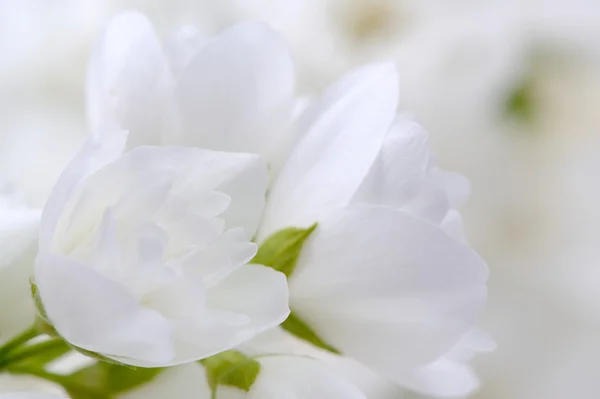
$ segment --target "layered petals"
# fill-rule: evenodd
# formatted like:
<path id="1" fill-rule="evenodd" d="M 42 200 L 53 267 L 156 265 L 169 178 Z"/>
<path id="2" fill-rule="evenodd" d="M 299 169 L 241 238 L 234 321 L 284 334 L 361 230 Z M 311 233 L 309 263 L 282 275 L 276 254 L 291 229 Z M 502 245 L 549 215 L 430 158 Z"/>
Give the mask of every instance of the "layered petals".
<path id="1" fill-rule="evenodd" d="M 345 76 L 328 90 L 304 115 L 298 123 L 305 126 L 302 138 L 289 157 L 270 192 L 269 200 L 259 235 L 261 239 L 280 229 L 291 226 L 307 227 L 331 211 L 347 205 L 362 182 L 379 153 L 384 138 L 395 116 L 398 103 L 398 79 L 393 64 L 377 64 L 360 69 Z"/>
<path id="2" fill-rule="evenodd" d="M 256 254 L 256 246 L 248 238 L 255 230 L 263 208 L 268 175 L 266 164 L 256 154 L 224 153 L 185 147 L 138 147 L 99 167 L 97 158 L 107 159 L 102 145 L 90 143 L 64 172 L 43 213 L 40 252 L 36 260 L 35 280 L 48 319 L 62 337 L 75 346 L 127 364 L 145 367 L 165 366 L 193 361 L 227 349 L 284 320 L 288 316 L 286 279 L 282 274 L 262 266 L 242 267 Z M 248 281 L 248 285 L 241 285 L 239 278 Z"/>
<path id="3" fill-rule="evenodd" d="M 287 138 L 286 134 L 290 124 L 294 91 L 294 68 L 288 48 L 282 38 L 262 23 L 243 23 L 230 28 L 214 38 L 204 37 L 191 27 L 184 27 L 162 41 L 157 35 L 151 23 L 144 15 L 133 10 L 118 15 L 111 20 L 95 48 L 88 72 L 87 93 L 87 109 L 93 130 L 104 121 L 113 121 L 130 132 L 128 148 L 144 145 L 175 145 L 195 146 L 217 150 L 258 153 L 268 159 L 276 157 L 276 152 Z"/>

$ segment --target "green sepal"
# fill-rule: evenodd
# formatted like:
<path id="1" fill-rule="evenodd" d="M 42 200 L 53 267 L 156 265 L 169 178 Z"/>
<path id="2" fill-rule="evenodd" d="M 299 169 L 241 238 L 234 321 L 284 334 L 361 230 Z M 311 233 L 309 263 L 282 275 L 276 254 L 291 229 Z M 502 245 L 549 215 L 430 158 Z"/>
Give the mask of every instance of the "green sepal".
<path id="1" fill-rule="evenodd" d="M 303 321 L 292 312 L 289 316 L 280 326 L 287 331 L 297 337 L 314 345 L 315 346 L 336 354 L 340 354 L 340 352 L 334 347 L 327 343 L 322 339 Z"/>
<path id="2" fill-rule="evenodd" d="M 219 385 L 235 387 L 247 392 L 249 391 L 259 374 L 261 367 L 259 362 L 237 351 L 229 350 L 199 361 L 205 368 L 208 382 L 214 396 Z"/>
<path id="3" fill-rule="evenodd" d="M 532 121 L 535 115 L 535 100 L 533 92 L 534 92 L 532 77 L 528 77 L 518 86 L 511 92 L 506 101 L 505 105 L 508 116 L 513 118 L 520 122 L 524 122 L 524 123 Z"/>
<path id="4" fill-rule="evenodd" d="M 99 362 L 94 365 L 82 369 L 68 376 L 65 380 L 69 382 L 65 387 L 69 394 L 71 399 L 111 399 L 118 395 L 132 390 L 153 380 L 164 369 L 160 368 L 134 368 L 121 366 L 104 362 Z"/>
<path id="5" fill-rule="evenodd" d="M 277 232 L 268 237 L 260 246 L 256 255 L 249 263 L 259 264 L 270 267 L 285 274 L 289 278 L 295 269 L 297 261 L 305 241 L 317 227 L 316 223 L 306 229 L 297 228 L 293 227 L 284 229 Z"/>

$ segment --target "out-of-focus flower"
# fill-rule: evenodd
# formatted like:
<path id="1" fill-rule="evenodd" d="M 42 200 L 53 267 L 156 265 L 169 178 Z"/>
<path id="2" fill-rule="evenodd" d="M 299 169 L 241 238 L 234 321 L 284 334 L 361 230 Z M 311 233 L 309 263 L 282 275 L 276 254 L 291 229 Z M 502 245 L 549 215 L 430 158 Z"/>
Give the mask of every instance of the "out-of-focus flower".
<path id="1" fill-rule="evenodd" d="M 43 307 L 42 313 L 62 337 L 75 346 L 127 364 L 150 367 L 178 364 L 199 359 L 227 349 L 284 320 L 288 314 L 286 281 L 283 275 L 263 266 L 243 266 L 256 253 L 256 245 L 249 242 L 245 231 L 253 231 L 262 209 L 267 181 L 267 166 L 255 155 L 217 152 L 192 148 L 169 147 L 165 148 L 141 147 L 119 157 L 127 136 L 114 131 L 111 135 L 103 134 L 102 145 L 94 141 L 86 145 L 61 176 L 43 211 L 40 229 L 40 247 L 36 262 L 35 280 Z"/>
<path id="2" fill-rule="evenodd" d="M 184 28 L 161 44 L 150 22 L 140 13 L 131 11 L 116 16 L 107 27 L 93 54 L 88 77 L 88 110 L 92 128 L 111 119 L 129 131 L 128 148 L 143 144 L 165 145 L 176 144 L 228 151 L 240 151 L 260 154 L 271 160 L 279 149 L 278 144 L 285 138 L 290 121 L 294 87 L 293 65 L 284 41 L 274 32 L 262 24 L 248 23 L 232 27 L 214 38 L 204 37 L 191 27 Z"/>
<path id="3" fill-rule="evenodd" d="M 64 396 L 62 396 L 47 394 L 28 392 L 17 392 L 13 393 L 0 394 L 0 399 L 64 399 Z"/>
<path id="4" fill-rule="evenodd" d="M 35 258 L 40 212 L 23 205 L 14 193 L 3 192 L 0 198 L 0 246 L 1 250 L 0 255 L 0 342 L 10 338 L 28 327 L 34 321 L 35 311 L 30 298 L 29 278 L 33 272 L 33 266 Z M 8 186 L 4 191 L 9 191 Z"/>

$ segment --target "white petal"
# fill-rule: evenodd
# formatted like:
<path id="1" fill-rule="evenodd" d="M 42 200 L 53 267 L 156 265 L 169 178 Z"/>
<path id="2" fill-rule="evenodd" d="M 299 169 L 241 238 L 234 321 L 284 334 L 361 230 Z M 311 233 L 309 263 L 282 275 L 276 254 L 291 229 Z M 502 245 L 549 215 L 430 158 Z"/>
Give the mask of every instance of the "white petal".
<path id="1" fill-rule="evenodd" d="M 196 398 L 201 399 L 209 399 L 211 394 L 211 390 L 208 384 L 204 369 L 196 363 L 192 363 L 184 365 L 173 367 L 167 369 L 163 371 L 149 383 L 143 385 L 131 391 L 119 395 L 119 399 L 163 399 L 167 398 L 180 399 Z"/>
<path id="2" fill-rule="evenodd" d="M 468 396 L 479 387 L 479 381 L 472 368 L 467 362 L 480 352 L 489 352 L 495 350 L 496 344 L 488 334 L 478 327 L 473 327 L 461 337 L 460 341 L 446 354 L 428 365 L 407 371 L 395 380 L 402 385 L 424 395 L 429 395 L 442 398 L 462 398 Z"/>
<path id="3" fill-rule="evenodd" d="M 176 140 L 177 144 L 198 146 L 211 149 L 257 153 L 268 156 L 272 147 L 284 137 L 286 127 L 289 123 L 294 85 L 293 64 L 284 40 L 276 33 L 264 25 L 257 23 L 244 23 L 230 28 L 207 44 L 191 61 L 185 69 L 178 84 L 178 96 L 185 127 L 184 135 Z"/>
<path id="4" fill-rule="evenodd" d="M 87 106 L 89 119 L 93 130 L 106 121 L 114 121 L 130 132 L 128 147 L 145 144 L 159 144 L 163 134 L 174 128 L 174 105 L 173 100 L 174 82 L 167 59 L 150 21 L 143 15 L 135 11 L 128 11 L 118 15 L 111 20 L 103 33 L 92 54 L 87 81 Z"/>
<path id="5" fill-rule="evenodd" d="M 194 311 L 194 307 L 189 305 L 185 309 L 177 295 L 171 295 L 172 300 L 164 303 L 165 296 L 156 300 L 163 302 L 162 310 L 171 316 L 178 312 L 180 324 L 176 324 L 176 355 L 171 362 L 162 365 L 165 366 L 175 366 L 211 356 L 224 350 L 228 350 L 281 323 L 289 315 L 287 282 L 284 275 L 269 268 L 257 265 L 247 265 L 232 273 L 213 287 L 208 289 L 206 299 L 206 311 L 195 315 L 186 312 Z M 198 298 L 194 299 L 192 294 L 184 297 L 199 303 Z M 146 367 L 152 367 L 151 362 L 137 364 Z M 179 289 L 179 293 L 185 289 L 185 285 L 179 285 Z M 197 305 L 198 313 L 202 310 Z"/>
<path id="6" fill-rule="evenodd" d="M 268 329 L 277 326 L 286 319 L 289 314 L 288 299 L 289 295 L 286 277 L 282 274 L 262 265 L 247 265 L 235 271 L 210 289 L 207 294 L 207 306 L 214 311 L 228 314 L 247 316 L 248 323 L 238 326 L 234 325 L 230 326 L 224 325 L 228 330 L 229 339 L 237 344 L 247 340 Z"/>
<path id="7" fill-rule="evenodd" d="M 398 383 L 407 388 L 422 394 L 442 398 L 463 398 L 468 396 L 479 387 L 479 381 L 471 367 L 465 364 L 452 361 L 446 358 L 442 358 L 429 365 L 406 372 L 401 378 L 397 379 Z"/>
<path id="8" fill-rule="evenodd" d="M 462 336 L 460 340 L 446 356 L 450 359 L 456 361 L 467 361 L 472 359 L 476 354 L 480 353 L 493 352 L 496 348 L 496 344 L 490 335 L 482 329 L 478 327 L 474 327 Z"/>
<path id="9" fill-rule="evenodd" d="M 345 76 L 327 91 L 323 97 L 308 111 L 310 122 L 303 121 L 307 127 L 306 133 L 289 158 L 272 189 L 259 236 L 263 238 L 275 231 L 288 226 L 308 226 L 330 212 L 347 204 L 354 195 L 379 153 L 384 137 L 395 115 L 398 101 L 398 87 L 397 76 L 393 65 L 384 64 L 366 67 Z"/>
<path id="10" fill-rule="evenodd" d="M 404 212 L 385 207 L 365 206 L 351 206 L 323 219 L 317 229 L 306 243 L 290 282 L 291 308 L 320 335 L 326 342 L 384 375 L 394 378 L 405 370 L 427 364 L 444 354 L 474 323 L 484 305 L 486 293 L 487 266 L 469 247 L 454 240 L 437 227 Z"/>
<path id="11" fill-rule="evenodd" d="M 205 248 L 200 250 L 185 261 L 184 268 L 186 272 L 200 277 L 206 286 L 212 286 L 218 284 L 222 279 L 233 271 L 248 263 L 257 254 L 257 245 L 248 241 L 248 238 L 240 227 L 226 231 L 222 234 Z"/>
<path id="12" fill-rule="evenodd" d="M 90 174 L 107 164 L 115 160 L 122 152 L 127 136 L 126 132 L 112 126 L 105 126 L 99 139 L 88 141 L 68 165 L 62 173 L 52 190 L 45 204 L 40 223 L 39 244 L 41 249 L 46 249 L 52 246 L 55 234 L 61 218 L 69 219 L 77 202 L 76 193 L 81 182 Z"/>
<path id="13" fill-rule="evenodd" d="M 208 43 L 209 39 L 203 35 L 193 26 L 183 26 L 165 39 L 165 51 L 170 62 L 171 68 L 175 77 L 179 77 L 189 63 L 198 52 Z"/>
<path id="14" fill-rule="evenodd" d="M 359 389 L 341 375 L 337 373 L 319 361 L 304 357 L 294 356 L 271 356 L 260 358 L 261 370 L 254 384 L 248 393 L 243 395 L 231 388 L 224 387 L 217 390 L 217 399 L 235 399 L 239 398 L 250 399 L 366 399 Z"/>
<path id="15" fill-rule="evenodd" d="M 405 117 L 398 117 L 386 136 L 382 149 L 377 159 L 352 202 L 388 206 L 405 210 L 410 213 L 424 218 L 438 225 L 443 220 L 449 209 L 449 202 L 444 188 L 438 180 L 430 171 L 431 156 L 429 151 L 427 134 L 422 127 Z"/>
<path id="16" fill-rule="evenodd" d="M 139 361 L 150 362 L 158 366 L 171 360 L 174 355 L 172 331 L 169 322 L 157 312 L 141 308 L 134 297 L 122 286 L 82 265 L 61 256 L 42 253 L 37 257 L 35 278 L 47 315 L 60 335 L 78 347 L 110 356 L 116 354 L 120 355 L 120 360 L 132 365 L 137 365 Z"/>
<path id="17" fill-rule="evenodd" d="M 226 221 L 226 228 L 243 227 L 248 237 L 252 237 L 256 231 L 264 206 L 268 177 L 267 165 L 259 156 L 252 154 L 219 152 L 196 148 L 182 147 L 141 147 L 131 151 L 129 155 L 131 159 L 131 169 L 135 171 L 140 184 L 150 181 L 156 180 L 158 176 L 170 176 L 173 182 L 172 195 L 191 201 L 196 197 L 200 201 L 205 201 L 207 190 L 215 190 L 228 195 L 231 199 L 229 206 L 220 217 Z"/>
<path id="18" fill-rule="evenodd" d="M 40 215 L 41 211 L 22 207 L 4 206 L 0 197 L 0 333 L 0 342 L 5 340 L 24 330 L 32 324 L 35 316 L 35 311 L 30 296 L 29 278 L 33 275 L 33 266 L 37 248 L 37 238 Z"/>

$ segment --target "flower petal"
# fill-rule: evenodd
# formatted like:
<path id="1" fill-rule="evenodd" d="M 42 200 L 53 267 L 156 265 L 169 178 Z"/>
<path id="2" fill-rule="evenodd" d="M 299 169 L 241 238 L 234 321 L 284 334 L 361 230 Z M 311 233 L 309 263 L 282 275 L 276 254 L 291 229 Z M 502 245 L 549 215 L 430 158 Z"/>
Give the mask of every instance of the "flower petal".
<path id="1" fill-rule="evenodd" d="M 57 228 L 61 219 L 69 219 L 78 201 L 78 189 L 81 182 L 88 176 L 100 168 L 113 161 L 121 154 L 127 140 L 127 133 L 112 125 L 102 126 L 102 133 L 98 139 L 87 141 L 77 154 L 69 163 L 54 186 L 45 204 L 40 223 L 39 244 L 41 249 L 46 249 L 52 246 Z"/>
<path id="2" fill-rule="evenodd" d="M 211 392 L 204 370 L 200 365 L 195 362 L 179 366 L 169 368 L 163 371 L 150 382 L 139 387 L 131 391 L 119 394 L 119 399 L 157 399 L 172 398 L 177 399 L 182 398 L 193 398 L 206 399 L 210 398 Z"/>
<path id="3" fill-rule="evenodd" d="M 47 253 L 40 253 L 36 261 L 35 279 L 46 313 L 59 334 L 76 346 L 111 357 L 115 354 L 120 354 L 118 360 L 137 366 L 138 361 L 149 362 L 157 366 L 170 361 L 174 355 L 172 330 L 169 322 L 157 312 L 140 307 L 134 297 L 122 286 L 84 266 L 64 257 Z"/>
<path id="4" fill-rule="evenodd" d="M 238 398 L 251 399 L 281 399 L 285 398 L 312 399 L 367 399 L 360 390 L 342 375 L 337 373 L 321 362 L 306 357 L 294 356 L 272 356 L 259 359 L 261 370 L 256 381 L 247 394 L 241 396 L 231 388 L 223 387 L 217 391 L 217 399 L 234 399 Z"/>
<path id="5" fill-rule="evenodd" d="M 432 159 L 428 146 L 427 134 L 421 126 L 406 117 L 398 117 L 385 138 L 381 152 L 354 198 L 352 202 L 388 206 L 401 209 L 437 224 L 441 222 L 449 210 L 449 202 L 444 188 L 431 170 Z"/>
<path id="6" fill-rule="evenodd" d="M 1 250 L 0 255 L 0 342 L 24 330 L 31 325 L 35 317 L 35 310 L 30 297 L 31 293 L 29 279 L 33 273 L 33 267 L 37 246 L 37 236 L 40 217 L 40 211 L 23 207 L 6 206 L 2 203 L 4 199 L 0 197 L 0 246 Z"/>
<path id="7" fill-rule="evenodd" d="M 91 127 L 95 131 L 98 126 L 107 121 L 115 122 L 129 131 L 128 148 L 145 144 L 160 144 L 164 133 L 174 129 L 175 115 L 173 105 L 174 80 L 160 41 L 150 21 L 142 14 L 136 11 L 128 11 L 117 15 L 109 23 L 93 51 L 87 77 L 87 109 Z"/>
<path id="8" fill-rule="evenodd" d="M 474 323 L 485 303 L 487 271 L 485 263 L 468 247 L 456 241 L 437 227 L 405 212 L 386 207 L 368 206 L 350 206 L 324 219 L 306 243 L 290 282 L 291 304 L 293 311 L 313 328 L 320 337 L 349 356 L 353 357 L 382 374 L 394 378 L 408 369 L 424 365 L 443 355 Z"/>
<path id="9" fill-rule="evenodd" d="M 141 184 L 156 180 L 160 176 L 170 176 L 173 183 L 171 195 L 186 200 L 197 198 L 204 203 L 208 189 L 218 191 L 230 196 L 231 200 L 226 211 L 219 216 L 226 221 L 226 228 L 243 227 L 248 237 L 252 237 L 256 231 L 264 206 L 268 177 L 267 165 L 259 156 L 252 154 L 220 152 L 189 147 L 139 147 L 130 152 L 130 169 L 135 171 L 137 181 Z"/>
<path id="10" fill-rule="evenodd" d="M 243 23 L 230 28 L 207 44 L 187 65 L 178 84 L 178 98 L 185 125 L 185 134 L 176 140 L 177 144 L 190 145 L 219 150 L 250 152 L 268 156 L 272 147 L 283 138 L 290 117 L 294 87 L 294 74 L 292 61 L 284 40 L 276 33 L 261 23 Z"/>
<path id="11" fill-rule="evenodd" d="M 291 226 L 307 227 L 332 211 L 346 205 L 354 195 L 379 153 L 385 135 L 395 115 L 398 102 L 398 85 L 395 67 L 390 64 L 379 64 L 363 68 L 347 75 L 329 89 L 320 101 L 307 111 L 309 117 L 302 122 L 307 128 L 304 137 L 295 148 L 273 186 L 259 236 L 261 239 L 280 229 Z"/>

